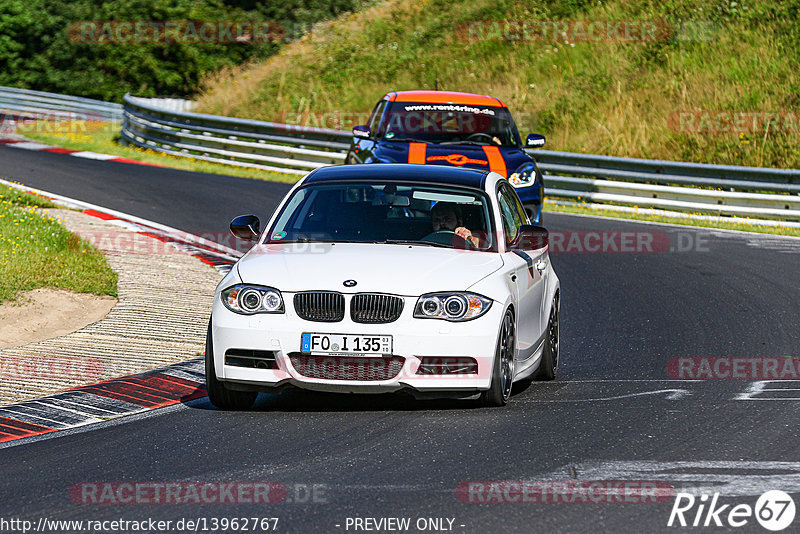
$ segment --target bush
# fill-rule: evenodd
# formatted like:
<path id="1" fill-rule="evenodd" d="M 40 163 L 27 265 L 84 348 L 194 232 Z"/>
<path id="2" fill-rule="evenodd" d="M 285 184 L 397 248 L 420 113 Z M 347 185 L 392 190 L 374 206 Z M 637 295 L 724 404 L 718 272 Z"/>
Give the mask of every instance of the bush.
<path id="1" fill-rule="evenodd" d="M 203 75 L 227 65 L 236 65 L 251 59 L 269 57 L 279 49 L 280 42 L 251 43 L 82 43 L 78 32 L 70 34 L 70 25 L 82 21 L 280 21 L 292 37 L 312 22 L 354 8 L 359 0 L 320 0 L 301 3 L 295 0 L 263 6 L 255 2 L 237 2 L 241 7 L 226 4 L 220 0 L 117 0 L 113 2 L 42 0 L 4 0 L 0 5 L 0 85 L 41 90 L 120 102 L 125 92 L 146 96 L 169 96 L 190 97 L 197 93 L 199 81 Z"/>

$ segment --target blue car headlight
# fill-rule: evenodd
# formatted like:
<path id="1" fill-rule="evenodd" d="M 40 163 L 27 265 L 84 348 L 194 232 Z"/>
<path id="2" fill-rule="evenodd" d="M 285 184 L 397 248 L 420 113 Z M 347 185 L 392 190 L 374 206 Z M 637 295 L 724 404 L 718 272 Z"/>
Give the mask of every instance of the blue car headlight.
<path id="1" fill-rule="evenodd" d="M 238 284 L 221 291 L 221 299 L 224 305 L 230 310 L 236 313 L 247 315 L 262 313 L 284 313 L 285 309 L 281 293 L 276 289 L 268 287 L 244 284 Z"/>
<path id="2" fill-rule="evenodd" d="M 491 299 L 469 292 L 426 293 L 420 297 L 415 307 L 414 318 L 441 319 L 451 321 L 466 321 L 479 317 L 488 311 L 492 303 Z"/>
<path id="3" fill-rule="evenodd" d="M 536 169 L 534 163 L 526 163 L 521 166 L 513 173 L 508 178 L 509 182 L 516 188 L 530 187 L 536 183 Z"/>

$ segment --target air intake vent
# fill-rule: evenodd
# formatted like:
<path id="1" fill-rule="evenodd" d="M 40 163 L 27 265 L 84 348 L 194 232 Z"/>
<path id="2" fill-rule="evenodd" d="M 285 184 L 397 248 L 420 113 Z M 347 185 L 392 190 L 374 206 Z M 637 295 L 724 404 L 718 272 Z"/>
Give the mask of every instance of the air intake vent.
<path id="1" fill-rule="evenodd" d="M 294 296 L 294 308 L 299 317 L 308 321 L 323 322 L 340 322 L 344 317 L 345 302 L 344 297 L 341 293 L 331 292 L 315 291 L 313 292 L 305 292 L 299 293 Z"/>
<path id="2" fill-rule="evenodd" d="M 375 324 L 380 323 L 389 323 L 397 320 L 401 315 L 403 308 L 403 299 L 395 296 L 379 294 L 368 294 L 362 293 L 354 296 L 351 302 L 351 317 L 354 322 Z"/>
<path id="3" fill-rule="evenodd" d="M 266 351 L 246 349 L 228 349 L 225 354 L 225 365 L 240 367 L 244 367 L 266 369 L 277 369 L 276 355 L 274 351 Z"/>
<path id="4" fill-rule="evenodd" d="M 290 360 L 296 372 L 305 377 L 319 379 L 361 381 L 377 381 L 393 379 L 401 372 L 405 359 L 399 356 L 379 358 L 326 356 L 310 356 L 297 353 L 289 353 Z"/>
<path id="5" fill-rule="evenodd" d="M 476 359 L 469 357 L 421 357 L 420 365 L 417 372 L 418 375 L 435 375 L 472 374 L 477 374 L 478 370 L 478 365 Z"/>

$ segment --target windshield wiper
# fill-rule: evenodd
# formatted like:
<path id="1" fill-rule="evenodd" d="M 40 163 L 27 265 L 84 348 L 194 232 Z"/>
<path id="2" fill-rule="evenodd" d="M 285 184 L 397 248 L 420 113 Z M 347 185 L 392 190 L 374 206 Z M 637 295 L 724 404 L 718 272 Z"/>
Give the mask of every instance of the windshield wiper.
<path id="1" fill-rule="evenodd" d="M 381 139 L 381 141 L 390 142 L 411 142 L 429 144 L 435 145 L 442 144 L 452 144 L 453 142 L 444 141 L 428 140 L 410 138 L 406 137 L 400 138 L 393 138 L 389 139 L 385 138 Z M 459 141 L 458 143 L 464 143 Z"/>
<path id="2" fill-rule="evenodd" d="M 329 238 L 325 239 L 309 238 L 304 238 L 276 240 L 271 240 L 264 243 L 273 245 L 277 244 L 314 243 L 324 244 L 348 243 L 366 243 L 366 241 L 348 240 Z"/>
<path id="3" fill-rule="evenodd" d="M 423 141 L 418 139 L 408 138 L 392 138 L 388 139 L 384 137 L 381 141 L 392 142 L 416 142 L 427 143 L 427 141 Z"/>
<path id="4" fill-rule="evenodd" d="M 436 144 L 446 145 L 463 144 L 469 145 L 488 146 L 500 146 L 502 145 L 497 145 L 493 143 L 486 142 L 482 142 L 470 140 L 466 140 L 462 141 L 443 141 Z"/>
<path id="5" fill-rule="evenodd" d="M 452 248 L 451 246 L 444 244 L 435 242 L 415 240 L 388 239 L 383 241 L 375 241 L 374 244 L 389 244 L 412 245 L 417 245 L 437 247 L 446 248 Z"/>

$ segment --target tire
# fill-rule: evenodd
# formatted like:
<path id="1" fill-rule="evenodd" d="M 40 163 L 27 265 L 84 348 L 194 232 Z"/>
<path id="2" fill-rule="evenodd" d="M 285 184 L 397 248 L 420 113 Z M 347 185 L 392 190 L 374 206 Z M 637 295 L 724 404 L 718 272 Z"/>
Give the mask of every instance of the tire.
<path id="1" fill-rule="evenodd" d="M 257 396 L 257 392 L 248 392 L 231 390 L 225 387 L 224 383 L 218 380 L 215 372 L 211 323 L 209 320 L 206 343 L 205 358 L 206 387 L 210 401 L 215 407 L 226 410 L 245 410 L 251 408 Z"/>
<path id="2" fill-rule="evenodd" d="M 515 329 L 514 318 L 511 310 L 506 310 L 498 339 L 493 368 L 490 388 L 486 391 L 482 392 L 480 396 L 480 405 L 490 407 L 498 407 L 506 405 L 510 397 L 513 382 L 514 366 Z"/>
<path id="3" fill-rule="evenodd" d="M 558 293 L 551 307 L 550 317 L 548 321 L 548 326 L 540 365 L 534 376 L 535 380 L 544 381 L 550 381 L 555 379 L 557 373 L 559 358 L 560 343 L 559 326 L 559 312 L 560 302 Z"/>

